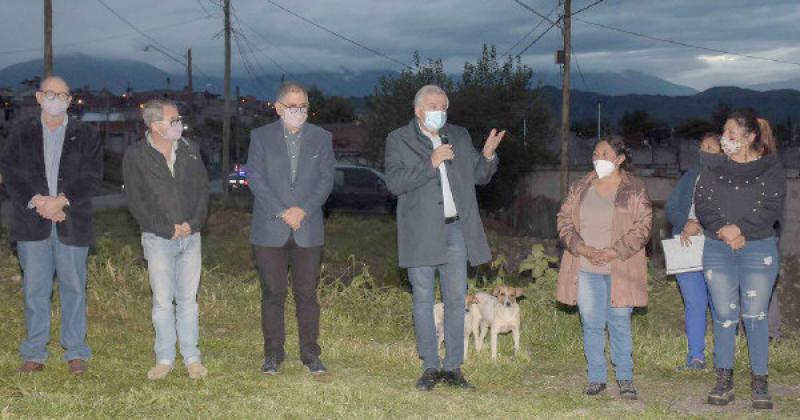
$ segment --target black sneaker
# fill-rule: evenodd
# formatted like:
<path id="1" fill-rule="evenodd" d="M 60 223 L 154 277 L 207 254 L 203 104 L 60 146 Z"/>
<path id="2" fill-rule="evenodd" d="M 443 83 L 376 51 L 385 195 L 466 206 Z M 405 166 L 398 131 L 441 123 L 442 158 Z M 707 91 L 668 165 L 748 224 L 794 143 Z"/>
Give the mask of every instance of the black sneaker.
<path id="1" fill-rule="evenodd" d="M 433 390 L 436 384 L 441 380 L 441 376 L 439 370 L 434 368 L 427 368 L 423 373 L 416 383 L 416 389 L 422 391 L 429 391 Z"/>
<path id="2" fill-rule="evenodd" d="M 723 406 L 734 400 L 734 394 L 733 369 L 721 369 L 716 369 L 717 377 L 717 382 L 714 388 L 709 393 L 707 403 L 713 405 L 718 405 Z"/>
<path id="3" fill-rule="evenodd" d="M 593 396 L 597 395 L 606 390 L 606 384 L 602 383 L 589 383 L 584 392 L 585 395 Z"/>
<path id="4" fill-rule="evenodd" d="M 617 382 L 619 387 L 620 397 L 624 399 L 633 400 L 637 400 L 638 398 L 637 392 L 634 387 L 632 381 L 628 380 L 619 380 Z"/>
<path id="5" fill-rule="evenodd" d="M 327 369 L 318 356 L 309 356 L 304 362 L 304 364 L 309 371 L 313 375 L 322 375 L 328 373 Z"/>
<path id="6" fill-rule="evenodd" d="M 768 375 L 752 375 L 752 381 L 751 386 L 752 394 L 752 408 L 757 409 L 773 409 L 773 403 L 768 390 Z"/>
<path id="7" fill-rule="evenodd" d="M 276 375 L 279 371 L 280 361 L 278 361 L 277 357 L 273 355 L 265 358 L 264 363 L 262 367 L 262 372 L 267 375 Z"/>
<path id="8" fill-rule="evenodd" d="M 469 383 L 465 378 L 459 368 L 457 368 L 451 371 L 447 371 L 443 370 L 441 373 L 443 381 L 448 385 L 468 390 L 473 390 L 474 386 Z"/>

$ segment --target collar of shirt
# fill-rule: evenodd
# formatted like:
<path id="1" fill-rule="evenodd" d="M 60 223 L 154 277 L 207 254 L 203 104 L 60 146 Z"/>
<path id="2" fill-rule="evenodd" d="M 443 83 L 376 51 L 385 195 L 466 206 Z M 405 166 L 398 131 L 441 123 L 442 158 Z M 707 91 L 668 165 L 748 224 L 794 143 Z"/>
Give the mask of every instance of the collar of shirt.
<path id="1" fill-rule="evenodd" d="M 172 152 L 171 157 L 167 163 L 168 167 L 170 171 L 174 177 L 174 165 L 176 160 L 176 156 L 178 147 L 179 140 L 172 142 Z M 158 148 L 154 145 L 151 134 L 148 130 L 145 135 L 147 141 L 150 146 L 158 151 Z"/>
<path id="2" fill-rule="evenodd" d="M 287 129 L 287 128 L 284 124 L 283 127 L 284 138 L 288 140 L 294 141 L 299 140 L 303 132 L 303 127 L 300 128 L 297 132 L 293 133 Z"/>
<path id="3" fill-rule="evenodd" d="M 41 117 L 41 121 L 43 128 L 47 130 L 51 133 L 52 133 L 58 130 L 67 126 L 69 117 L 65 114 L 63 121 L 59 126 L 54 129 L 51 130 L 47 125 L 45 119 L 44 113 L 42 111 Z"/>
<path id="4" fill-rule="evenodd" d="M 437 141 L 435 140 L 441 141 L 441 139 L 439 135 L 432 135 L 425 131 L 422 125 L 420 125 L 418 121 L 417 123 L 420 129 L 420 131 L 425 137 L 429 139 L 435 143 Z"/>

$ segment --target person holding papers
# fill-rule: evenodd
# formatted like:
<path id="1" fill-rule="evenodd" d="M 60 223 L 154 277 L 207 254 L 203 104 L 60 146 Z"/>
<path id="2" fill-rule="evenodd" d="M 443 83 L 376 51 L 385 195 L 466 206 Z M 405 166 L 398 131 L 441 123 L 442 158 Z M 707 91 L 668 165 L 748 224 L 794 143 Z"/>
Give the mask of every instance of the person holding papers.
<path id="1" fill-rule="evenodd" d="M 714 352 L 717 383 L 708 395 L 708 404 L 727 405 L 734 397 L 733 371 L 736 328 L 741 314 L 746 332 L 752 376 L 751 386 L 752 406 L 758 409 L 771 409 L 773 405 L 768 389 L 768 306 L 779 268 L 779 259 L 775 227 L 782 215 L 786 191 L 785 171 L 776 153 L 775 143 L 769 136 L 763 135 L 754 111 L 746 110 L 732 113 L 727 120 L 720 146 L 729 159 L 714 168 L 703 169 L 695 194 L 696 213 L 706 235 L 703 257 L 705 276 L 714 304 Z"/>
<path id="2" fill-rule="evenodd" d="M 612 361 L 621 398 L 638 399 L 633 383 L 633 372 L 631 318 L 633 308 L 647 306 L 647 261 L 645 247 L 650 236 L 652 224 L 652 208 L 645 183 L 630 173 L 632 167 L 629 150 L 621 138 L 613 137 L 599 141 L 593 153 L 594 170 L 572 185 L 568 195 L 557 216 L 558 233 L 565 248 L 557 285 L 557 300 L 565 305 L 578 305 L 583 328 L 584 351 L 588 366 L 588 385 L 584 394 L 597 395 L 605 390 L 608 377 L 605 355 L 605 331 L 608 327 Z"/>
<path id="3" fill-rule="evenodd" d="M 707 323 L 706 311 L 709 305 L 709 298 L 705 278 L 702 270 L 676 274 L 677 280 L 684 303 L 685 323 L 685 331 L 688 342 L 688 351 L 686 359 L 686 368 L 692 370 L 700 370 L 705 369 L 705 335 Z M 690 246 L 692 237 L 703 234 L 695 213 L 695 189 L 700 171 L 700 167 L 696 165 L 683 175 L 669 197 L 665 207 L 665 213 L 672 227 L 673 234 L 680 239 L 681 246 Z M 700 151 L 712 154 L 721 154 L 720 135 L 712 133 L 706 133 L 703 137 L 700 144 Z"/>

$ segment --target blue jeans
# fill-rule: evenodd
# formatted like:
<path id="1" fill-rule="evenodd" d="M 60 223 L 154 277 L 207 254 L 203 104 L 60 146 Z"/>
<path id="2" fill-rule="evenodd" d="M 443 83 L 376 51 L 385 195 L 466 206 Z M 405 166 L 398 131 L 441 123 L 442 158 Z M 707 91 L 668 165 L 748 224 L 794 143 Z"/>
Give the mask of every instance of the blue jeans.
<path id="1" fill-rule="evenodd" d="M 151 233 L 143 233 L 141 239 L 147 264 L 150 284 L 153 296 L 152 319 L 155 331 L 155 343 L 154 347 L 157 363 L 174 365 L 176 337 L 179 342 L 184 364 L 200 361 L 201 354 L 198 348 L 199 333 L 198 306 L 196 300 L 201 274 L 201 235 L 197 232 L 185 238 L 169 240 L 157 236 Z"/>
<path id="2" fill-rule="evenodd" d="M 447 225 L 447 263 L 443 265 L 414 267 L 408 269 L 409 279 L 412 286 L 413 298 L 413 314 L 417 348 L 420 357 L 423 361 L 423 369 L 444 369 L 450 371 L 459 368 L 463 362 L 464 350 L 464 305 L 467 287 L 467 253 L 461 225 L 457 221 Z M 443 365 L 440 363 L 433 311 L 435 300 L 435 271 L 439 271 L 441 292 L 444 305 L 444 331 L 446 355 Z"/>
<path id="3" fill-rule="evenodd" d="M 75 359 L 89 360 L 91 352 L 85 341 L 87 328 L 86 307 L 87 260 L 88 247 L 69 246 L 61 242 L 54 228 L 50 238 L 40 241 L 18 241 L 17 246 L 19 259 L 24 275 L 24 312 L 27 332 L 27 336 L 20 346 L 22 360 L 44 363 L 48 356 L 46 346 L 50 339 L 51 313 L 51 299 L 54 275 L 58 277 L 61 308 L 61 322 L 60 343 L 65 350 L 64 359 L 68 361 Z"/>
<path id="4" fill-rule="evenodd" d="M 705 278 L 702 271 L 683 273 L 676 275 L 677 279 L 683 299 L 685 312 L 685 331 L 688 343 L 688 351 L 686 361 L 687 364 L 696 359 L 705 361 L 705 336 L 707 324 L 707 311 L 710 300 Z"/>
<path id="5" fill-rule="evenodd" d="M 722 241 L 706 238 L 704 249 L 703 264 L 708 287 L 714 304 L 714 346 L 715 368 L 733 369 L 734 360 L 736 329 L 741 311 L 746 333 L 751 367 L 752 372 L 757 375 L 766 375 L 768 371 L 768 306 L 779 268 L 779 258 L 776 238 L 747 241 L 746 246 L 739 250 L 734 250 Z"/>
<path id="6" fill-rule="evenodd" d="M 582 323 L 584 340 L 584 351 L 588 367 L 588 377 L 589 383 L 606 384 L 608 375 L 605 354 L 605 331 L 608 327 L 611 350 L 611 360 L 615 367 L 616 380 L 632 380 L 633 371 L 631 321 L 632 307 L 610 307 L 611 276 L 580 271 L 579 276 L 579 281 L 577 301 Z"/>

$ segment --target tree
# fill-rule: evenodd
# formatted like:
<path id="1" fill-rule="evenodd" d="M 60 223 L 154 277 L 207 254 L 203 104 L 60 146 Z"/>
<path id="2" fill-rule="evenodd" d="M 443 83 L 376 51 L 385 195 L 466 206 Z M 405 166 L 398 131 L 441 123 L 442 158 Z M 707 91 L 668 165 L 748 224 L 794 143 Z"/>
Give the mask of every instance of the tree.
<path id="1" fill-rule="evenodd" d="M 711 119 L 711 123 L 713 124 L 714 132 L 722 133 L 723 129 L 728 117 L 733 110 L 730 105 L 719 101 L 712 112 Z"/>
<path id="2" fill-rule="evenodd" d="M 348 123 L 355 121 L 356 119 L 354 107 L 350 100 L 337 96 L 326 97 L 322 91 L 314 85 L 308 91 L 310 110 L 309 121 L 316 124 L 325 124 Z"/>
<path id="3" fill-rule="evenodd" d="M 488 134 L 494 128 L 507 130 L 506 136 L 497 152 L 501 163 L 491 185 L 477 189 L 482 207 L 491 210 L 507 207 L 512 201 L 517 182 L 531 172 L 533 165 L 554 160 L 546 151 L 545 146 L 555 133 L 553 120 L 549 109 L 530 87 L 534 72 L 519 60 L 507 59 L 502 65 L 498 62 L 495 46 L 484 45 L 480 58 L 474 63 L 466 63 L 460 83 L 452 94 L 448 120 L 465 127 L 472 136 L 475 148 L 481 150 Z M 527 133 L 522 132 L 525 126 Z"/>
<path id="4" fill-rule="evenodd" d="M 638 145 L 643 144 L 649 132 L 659 128 L 665 128 L 666 124 L 657 120 L 652 120 L 647 112 L 642 110 L 637 110 L 625 113 L 619 123 L 624 138 L 627 144 Z"/>
<path id="5" fill-rule="evenodd" d="M 416 51 L 413 57 L 414 67 L 404 69 L 395 77 L 387 76 L 381 77 L 374 94 L 368 98 L 368 111 L 362 119 L 367 130 L 368 139 L 365 145 L 365 157 L 377 167 L 383 167 L 385 142 L 389 132 L 406 124 L 414 117 L 413 110 L 413 100 L 416 93 L 422 86 L 429 84 L 436 84 L 449 93 L 452 89 L 452 82 L 444 72 L 441 60 L 432 60 L 422 63 Z"/>
<path id="6" fill-rule="evenodd" d="M 712 132 L 718 133 L 717 127 L 711 122 L 707 120 L 694 118 L 686 121 L 677 127 L 675 132 L 676 136 L 682 139 L 693 140 L 700 140 L 705 133 Z"/>

